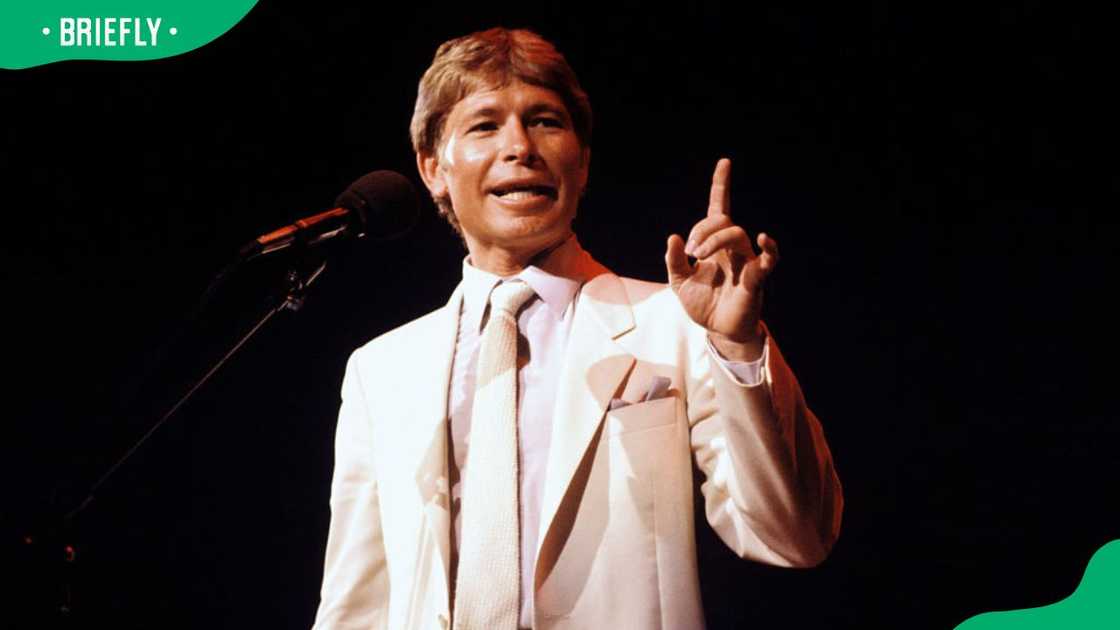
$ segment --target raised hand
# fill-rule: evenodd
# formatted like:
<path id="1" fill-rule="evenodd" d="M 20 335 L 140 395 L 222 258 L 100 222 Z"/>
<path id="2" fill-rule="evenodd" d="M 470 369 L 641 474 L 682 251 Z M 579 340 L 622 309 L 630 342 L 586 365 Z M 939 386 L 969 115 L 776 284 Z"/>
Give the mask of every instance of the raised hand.
<path id="1" fill-rule="evenodd" d="M 763 300 L 763 282 L 778 263 L 778 244 L 763 232 L 755 239 L 762 253 L 757 255 L 747 232 L 730 219 L 730 159 L 724 158 L 717 163 L 713 177 L 707 215 L 692 227 L 687 243 L 676 233 L 668 238 L 665 260 L 670 284 L 689 316 L 709 331 L 713 344 L 726 358 L 736 360 L 754 360 L 761 354 L 763 341 L 759 321 Z M 688 255 L 697 258 L 696 264 L 689 264 Z"/>

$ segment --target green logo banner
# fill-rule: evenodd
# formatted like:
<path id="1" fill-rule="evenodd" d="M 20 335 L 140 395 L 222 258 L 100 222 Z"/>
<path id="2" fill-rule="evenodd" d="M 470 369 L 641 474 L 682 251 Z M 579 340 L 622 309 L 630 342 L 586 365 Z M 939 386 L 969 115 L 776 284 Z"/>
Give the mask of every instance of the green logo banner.
<path id="1" fill-rule="evenodd" d="M 956 630 L 1044 630 L 1059 629 L 1079 630 L 1120 629 L 1120 539 L 1107 544 L 1097 551 L 1090 560 L 1081 583 L 1069 597 L 1051 605 L 1028 609 L 986 613 L 970 618 L 958 626 Z"/>
<path id="2" fill-rule="evenodd" d="M 255 4 L 257 0 L 107 0 L 9 0 L 0 4 L 0 68 L 21 69 L 66 60 L 142 61 L 169 57 L 190 51 L 209 43 L 236 25 Z"/>

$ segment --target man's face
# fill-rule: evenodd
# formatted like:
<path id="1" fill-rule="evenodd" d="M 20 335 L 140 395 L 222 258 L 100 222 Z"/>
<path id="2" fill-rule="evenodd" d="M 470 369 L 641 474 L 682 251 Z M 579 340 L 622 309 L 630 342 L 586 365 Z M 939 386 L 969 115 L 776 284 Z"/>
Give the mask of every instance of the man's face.
<path id="1" fill-rule="evenodd" d="M 566 238 L 588 175 L 589 150 L 582 147 L 562 99 L 551 90 L 515 81 L 503 89 L 474 92 L 456 104 L 446 120 L 437 156 L 418 156 L 421 175 L 434 196 L 448 195 L 474 260 L 476 254 L 495 249 L 522 254 L 534 253 Z"/>

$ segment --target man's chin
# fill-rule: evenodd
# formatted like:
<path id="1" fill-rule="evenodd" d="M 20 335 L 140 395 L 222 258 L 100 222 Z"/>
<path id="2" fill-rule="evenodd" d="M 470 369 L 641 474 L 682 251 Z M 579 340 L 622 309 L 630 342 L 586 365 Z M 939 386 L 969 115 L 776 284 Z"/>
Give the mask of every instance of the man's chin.
<path id="1" fill-rule="evenodd" d="M 560 224 L 554 221 L 545 221 L 538 217 L 522 217 L 508 222 L 484 237 L 474 239 L 480 243 L 485 243 L 490 248 L 505 250 L 527 258 L 535 256 L 539 252 L 553 247 L 567 240 L 571 233 L 570 223 Z"/>

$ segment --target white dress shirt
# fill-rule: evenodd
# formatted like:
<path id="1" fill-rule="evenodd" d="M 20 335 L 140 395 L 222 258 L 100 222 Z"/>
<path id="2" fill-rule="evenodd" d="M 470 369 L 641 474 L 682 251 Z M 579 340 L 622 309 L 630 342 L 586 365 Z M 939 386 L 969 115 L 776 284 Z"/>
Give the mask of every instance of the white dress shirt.
<path id="1" fill-rule="evenodd" d="M 518 314 L 519 343 L 518 360 L 518 434 L 520 482 L 521 576 L 520 626 L 532 627 L 534 572 L 541 504 L 553 425 L 553 410 L 566 347 L 581 286 L 599 269 L 574 236 L 514 276 L 503 278 L 471 266 L 469 257 L 463 261 L 463 300 L 450 384 L 449 411 L 451 441 L 450 471 L 453 525 L 453 546 L 457 553 L 461 530 L 460 502 L 469 446 L 472 407 L 480 337 L 487 318 L 490 292 L 501 282 L 519 279 L 532 287 L 537 295 L 529 300 Z M 752 362 L 737 362 L 724 360 L 709 342 L 709 350 L 743 385 L 756 385 L 761 381 L 765 355 Z"/>

